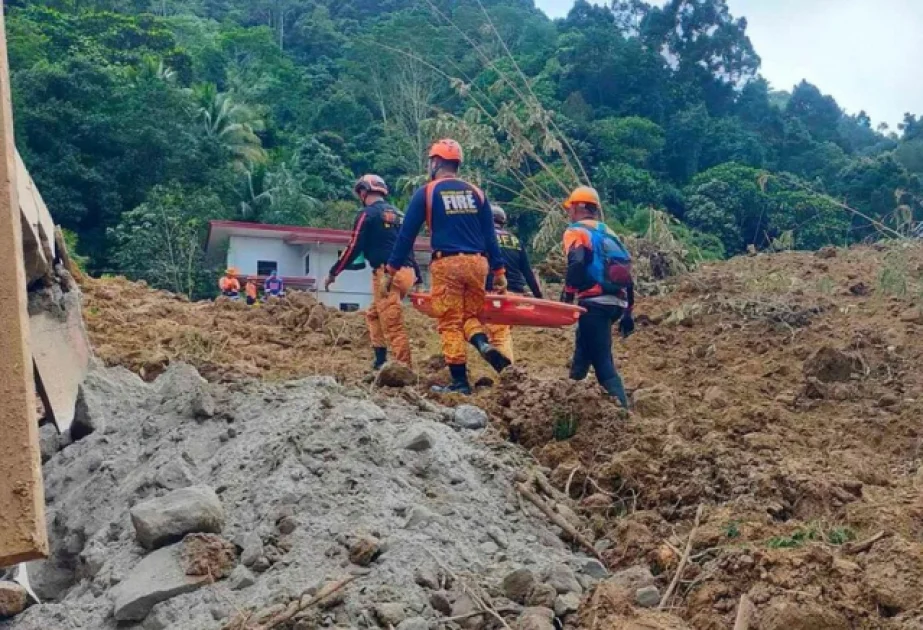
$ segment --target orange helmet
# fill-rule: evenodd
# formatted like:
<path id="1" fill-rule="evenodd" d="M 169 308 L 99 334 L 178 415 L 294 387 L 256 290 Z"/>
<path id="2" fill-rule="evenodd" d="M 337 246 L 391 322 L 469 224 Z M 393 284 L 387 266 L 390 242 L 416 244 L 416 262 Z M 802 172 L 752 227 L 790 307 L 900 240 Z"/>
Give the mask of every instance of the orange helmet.
<path id="1" fill-rule="evenodd" d="M 236 267 L 229 267 L 225 272 L 227 276 L 234 276 L 238 275 L 239 271 Z"/>
<path id="2" fill-rule="evenodd" d="M 601 202 L 599 194 L 594 188 L 587 186 L 580 186 L 573 191 L 563 205 L 565 209 L 571 209 L 578 204 L 589 205 L 593 206 L 598 209 L 601 208 Z"/>
<path id="3" fill-rule="evenodd" d="M 354 191 L 358 196 L 363 192 L 374 192 L 386 196 L 389 194 L 389 190 L 384 180 L 380 176 L 373 174 L 365 174 L 356 183 L 354 187 Z"/>
<path id="4" fill-rule="evenodd" d="M 452 139 L 442 139 L 435 143 L 431 148 L 429 152 L 429 158 L 433 158 L 437 157 L 449 161 L 453 161 L 461 163 L 463 160 L 463 152 L 462 148 L 458 142 Z"/>

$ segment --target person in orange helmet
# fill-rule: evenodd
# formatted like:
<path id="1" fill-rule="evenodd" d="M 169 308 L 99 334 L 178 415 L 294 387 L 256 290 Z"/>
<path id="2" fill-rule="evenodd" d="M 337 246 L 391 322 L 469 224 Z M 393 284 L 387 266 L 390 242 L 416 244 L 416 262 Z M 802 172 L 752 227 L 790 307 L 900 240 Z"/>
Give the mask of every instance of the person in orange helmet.
<path id="1" fill-rule="evenodd" d="M 508 292 L 525 295 L 527 285 L 535 298 L 542 299 L 543 295 L 530 263 L 528 255 L 521 240 L 506 228 L 507 220 L 506 212 L 499 205 L 493 205 L 492 210 L 496 233 L 507 271 L 508 287 Z M 487 329 L 490 342 L 496 347 L 513 363 L 514 357 L 512 331 L 510 326 L 498 324 L 487 324 Z M 487 290 L 492 291 L 492 279 L 488 278 Z"/>
<path id="2" fill-rule="evenodd" d="M 481 189 L 457 177 L 463 158 L 462 148 L 455 140 L 445 139 L 437 142 L 430 148 L 428 165 L 430 182 L 416 191 L 409 204 L 405 220 L 388 263 L 383 286 L 387 286 L 411 251 L 415 240 L 424 222 L 429 226 L 434 259 L 430 267 L 432 279 L 432 307 L 437 318 L 443 353 L 453 380 L 449 386 L 432 388 L 437 393 L 471 393 L 467 372 L 466 341 L 470 342 L 498 373 L 511 363 L 489 340 L 484 325 L 478 318 L 484 304 L 488 274 L 492 275 L 494 291 L 505 292 L 507 285 L 505 267 L 494 227 L 491 206 Z"/>
<path id="3" fill-rule="evenodd" d="M 616 368 L 612 353 L 612 326 L 617 323 L 623 337 L 627 338 L 635 329 L 632 314 L 634 295 L 630 255 L 616 234 L 602 221 L 600 197 L 595 189 L 586 186 L 575 189 L 564 204 L 570 223 L 564 234 L 563 242 L 567 265 L 563 301 L 570 303 L 576 302 L 587 311 L 578 320 L 575 347 L 570 375 L 573 380 L 584 380 L 593 366 L 598 383 L 627 410 L 628 403 L 622 380 Z"/>
<path id="4" fill-rule="evenodd" d="M 231 299 L 238 299 L 241 287 L 240 288 L 240 283 L 236 277 L 237 273 L 236 269 L 232 267 L 227 269 L 224 276 L 219 281 L 219 288 L 222 294 L 223 295 Z"/>
<path id="5" fill-rule="evenodd" d="M 353 190 L 363 205 L 356 218 L 350 243 L 329 271 L 324 287 L 327 291 L 339 274 L 352 268 L 361 255 L 373 269 L 372 289 L 373 301 L 365 313 L 374 355 L 373 370 L 379 369 L 386 363 L 389 347 L 397 361 L 412 367 L 412 354 L 409 340 L 404 324 L 401 303 L 414 285 L 420 283 L 419 271 L 411 251 L 402 261 L 387 292 L 382 293 L 377 290 L 404 219 L 404 214 L 386 201 L 389 190 L 384 180 L 377 175 L 369 174 L 359 178 Z"/>

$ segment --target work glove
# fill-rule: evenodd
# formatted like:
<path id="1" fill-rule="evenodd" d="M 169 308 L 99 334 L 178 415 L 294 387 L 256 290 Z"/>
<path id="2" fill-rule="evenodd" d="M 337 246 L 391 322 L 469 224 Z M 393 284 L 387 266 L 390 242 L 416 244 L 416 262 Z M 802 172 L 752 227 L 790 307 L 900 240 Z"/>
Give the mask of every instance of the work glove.
<path id="1" fill-rule="evenodd" d="M 619 330 L 622 337 L 626 339 L 635 331 L 635 324 L 632 315 L 630 311 L 626 311 L 619 323 Z"/>
<path id="2" fill-rule="evenodd" d="M 324 283 L 324 289 L 325 291 L 329 291 L 329 287 L 333 284 L 335 283 L 335 277 L 332 275 L 328 275 Z"/>
<path id="3" fill-rule="evenodd" d="M 508 284 L 505 272 L 494 274 L 492 287 L 495 293 L 502 294 L 506 293 L 508 286 Z"/>

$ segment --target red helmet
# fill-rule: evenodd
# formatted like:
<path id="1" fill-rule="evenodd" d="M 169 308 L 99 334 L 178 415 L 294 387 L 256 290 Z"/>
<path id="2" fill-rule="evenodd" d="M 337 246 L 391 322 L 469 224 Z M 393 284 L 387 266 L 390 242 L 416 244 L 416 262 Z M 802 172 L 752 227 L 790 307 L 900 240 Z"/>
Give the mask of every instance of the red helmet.
<path id="1" fill-rule="evenodd" d="M 452 139 L 443 139 L 436 142 L 431 148 L 429 152 L 429 158 L 433 158 L 437 157 L 447 161 L 453 161 L 461 163 L 463 160 L 463 152 L 462 148 L 458 142 Z"/>
<path id="2" fill-rule="evenodd" d="M 389 194 L 389 190 L 384 180 L 380 176 L 373 174 L 366 174 L 357 181 L 354 187 L 354 191 L 356 195 L 361 195 L 362 192 L 374 192 L 386 196 Z"/>

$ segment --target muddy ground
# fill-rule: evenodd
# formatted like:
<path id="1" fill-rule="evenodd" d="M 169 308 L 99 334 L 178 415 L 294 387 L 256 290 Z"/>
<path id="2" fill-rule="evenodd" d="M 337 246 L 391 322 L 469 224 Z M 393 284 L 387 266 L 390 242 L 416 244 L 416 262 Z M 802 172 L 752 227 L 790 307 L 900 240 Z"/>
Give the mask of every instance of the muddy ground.
<path id="1" fill-rule="evenodd" d="M 570 331 L 516 331 L 518 369 L 477 393 L 473 401 L 491 412 L 495 437 L 519 442 L 552 471 L 551 480 L 579 503 L 611 569 L 647 563 L 665 591 L 674 574 L 700 505 L 705 506 L 683 574 L 666 607 L 696 629 L 731 628 L 740 597 L 746 593 L 759 610 L 751 629 L 923 628 L 923 374 L 918 367 L 923 353 L 923 248 L 898 245 L 754 256 L 706 266 L 661 285 L 662 295 L 641 299 L 637 309 L 638 333 L 626 342 L 616 342 L 616 355 L 634 399 L 634 412 L 627 418 L 590 383 L 572 384 L 564 380 L 572 336 Z M 343 383 L 361 384 L 371 359 L 361 316 L 334 313 L 314 304 L 307 296 L 252 310 L 238 304 L 195 304 L 119 279 L 88 284 L 87 325 L 101 359 L 152 378 L 177 359 L 190 362 L 212 381 L 232 381 L 246 375 L 274 380 L 330 373 Z M 585 599 L 580 621 L 587 628 L 623 623 L 634 614 L 620 595 L 601 588 Z M 408 313 L 418 370 L 424 382 L 445 377 L 436 358 L 438 343 L 431 321 Z M 552 438 L 554 424 L 578 426 L 574 439 L 558 442 Z M 868 550 L 861 543 L 884 533 Z M 487 376 L 486 368 L 478 363 L 476 376 Z"/>

